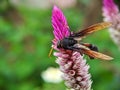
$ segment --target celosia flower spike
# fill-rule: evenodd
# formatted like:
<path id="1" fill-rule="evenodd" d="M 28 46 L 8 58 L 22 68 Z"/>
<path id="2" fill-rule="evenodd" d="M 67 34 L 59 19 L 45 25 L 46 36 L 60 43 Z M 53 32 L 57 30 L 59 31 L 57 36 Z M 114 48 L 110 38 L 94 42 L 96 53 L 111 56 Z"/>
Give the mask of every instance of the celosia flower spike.
<path id="1" fill-rule="evenodd" d="M 104 13 L 109 14 L 107 15 L 113 14 L 117 14 L 119 11 L 117 5 L 112 1 L 114 0 L 103 0 L 104 8 L 103 6 Z"/>
<path id="2" fill-rule="evenodd" d="M 65 50 L 61 49 L 63 50 L 57 48 L 57 42 L 60 40 L 64 39 L 64 38 L 69 36 L 70 34 L 69 27 L 67 23 L 66 19 L 62 12 L 58 7 L 54 6 L 52 14 L 52 24 L 54 31 L 53 31 L 55 38 L 53 41 L 53 43 L 52 47 L 56 50 L 58 50 L 58 52 L 55 52 L 54 55 L 58 57 L 57 58 L 56 62 L 60 65 L 60 69 L 63 73 L 62 77 L 65 81 L 65 85 L 69 88 L 75 90 L 90 90 L 91 88 L 91 86 L 92 82 L 90 78 L 91 78 L 91 76 L 88 72 L 89 68 L 89 65 L 86 64 L 86 60 L 83 59 L 83 55 L 82 57 L 79 52 L 77 52 L 69 50 Z"/>
<path id="3" fill-rule="evenodd" d="M 56 40 L 60 40 L 64 38 L 65 37 L 69 36 L 70 32 L 69 34 L 69 27 L 67 23 L 67 21 L 61 10 L 56 6 L 53 7 L 52 18 L 52 25 L 54 29 L 54 31 L 53 32 Z"/>
<path id="4" fill-rule="evenodd" d="M 103 0 L 103 11 L 104 21 L 111 22 L 112 22 L 113 26 L 112 24 L 112 27 L 109 28 L 109 31 L 111 36 L 113 40 L 119 47 L 120 49 L 120 13 L 118 7 L 114 2 L 114 0 Z"/>

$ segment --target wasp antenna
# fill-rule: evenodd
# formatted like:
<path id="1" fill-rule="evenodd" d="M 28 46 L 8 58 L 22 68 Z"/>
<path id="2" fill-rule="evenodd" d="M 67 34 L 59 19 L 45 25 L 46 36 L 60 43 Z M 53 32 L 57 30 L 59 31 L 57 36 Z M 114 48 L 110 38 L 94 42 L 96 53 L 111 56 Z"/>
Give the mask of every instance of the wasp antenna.
<path id="1" fill-rule="evenodd" d="M 48 53 L 48 57 L 50 57 L 52 53 L 53 49 L 53 46 L 50 50 L 49 55 Z"/>

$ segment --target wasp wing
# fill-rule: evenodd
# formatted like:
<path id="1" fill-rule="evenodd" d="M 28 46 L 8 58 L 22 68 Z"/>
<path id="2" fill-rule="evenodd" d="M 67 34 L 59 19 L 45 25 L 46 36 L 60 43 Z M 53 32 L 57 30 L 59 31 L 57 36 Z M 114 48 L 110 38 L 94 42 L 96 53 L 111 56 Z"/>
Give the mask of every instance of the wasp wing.
<path id="1" fill-rule="evenodd" d="M 110 22 L 103 22 L 101 23 L 95 24 L 91 26 L 90 26 L 87 28 L 83 30 L 81 30 L 72 34 L 71 37 L 76 38 L 77 40 L 77 37 L 80 41 L 82 38 L 83 37 L 96 31 L 103 29 L 112 25 Z"/>
<path id="2" fill-rule="evenodd" d="M 77 51 L 81 53 L 85 54 L 89 56 L 97 59 L 108 60 L 112 60 L 113 58 L 109 56 L 95 51 L 91 50 L 87 47 L 79 44 L 78 44 L 74 46 L 76 52 Z"/>
<path id="3" fill-rule="evenodd" d="M 82 48 L 82 52 L 87 55 L 94 58 L 98 59 L 107 60 L 112 60 L 113 58 L 107 55 L 91 50 L 83 49 Z"/>

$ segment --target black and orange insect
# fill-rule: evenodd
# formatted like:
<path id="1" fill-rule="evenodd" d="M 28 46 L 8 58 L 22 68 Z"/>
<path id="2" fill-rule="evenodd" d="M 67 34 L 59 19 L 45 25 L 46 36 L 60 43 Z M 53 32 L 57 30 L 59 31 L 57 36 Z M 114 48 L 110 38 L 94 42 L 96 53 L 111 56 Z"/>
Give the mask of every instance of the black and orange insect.
<path id="1" fill-rule="evenodd" d="M 86 36 L 96 31 L 101 30 L 107 27 L 111 26 L 111 23 L 107 22 L 101 22 L 103 23 L 98 23 L 88 27 L 89 28 L 87 28 L 83 30 L 77 31 L 79 32 L 75 32 L 71 34 L 69 35 L 71 36 L 66 37 L 63 39 L 59 41 L 58 40 L 57 47 L 59 49 L 63 48 L 61 49 L 63 49 L 76 51 L 82 54 L 86 54 L 87 55 L 92 59 L 96 58 L 99 59 L 105 60 L 109 60 L 113 59 L 113 58 L 107 55 L 103 54 L 99 52 L 98 53 L 98 48 L 95 46 L 91 44 L 87 43 L 82 43 L 81 40 Z"/>

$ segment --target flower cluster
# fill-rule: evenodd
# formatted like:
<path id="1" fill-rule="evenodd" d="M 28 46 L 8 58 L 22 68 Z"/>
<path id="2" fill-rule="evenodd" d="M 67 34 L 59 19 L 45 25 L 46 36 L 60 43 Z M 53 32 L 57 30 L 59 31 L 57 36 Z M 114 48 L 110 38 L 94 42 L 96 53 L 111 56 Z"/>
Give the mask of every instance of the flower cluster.
<path id="1" fill-rule="evenodd" d="M 57 58 L 56 62 L 60 65 L 60 69 L 63 73 L 62 77 L 65 81 L 65 84 L 68 88 L 76 90 L 90 90 L 91 88 L 91 86 L 92 82 L 90 78 L 91 78 L 91 76 L 88 71 L 89 69 L 89 65 L 86 64 L 86 60 L 82 58 L 84 57 L 79 53 L 74 51 L 69 50 L 59 49 L 57 47 L 57 43 L 58 41 L 63 39 L 64 38 L 69 36 L 70 34 L 69 25 L 68 27 L 67 21 L 64 15 L 60 9 L 58 7 L 54 6 L 52 14 L 52 24 L 54 31 L 53 31 L 55 38 L 53 41 L 53 43 L 52 47 L 59 52 L 55 52 L 54 55 L 58 57 Z"/>
<path id="2" fill-rule="evenodd" d="M 89 90 L 91 89 L 91 85 L 92 81 L 90 79 L 91 75 L 88 73 L 89 65 L 86 65 L 86 60 L 84 60 L 82 56 L 79 54 L 81 53 L 69 51 L 63 51 L 61 52 L 57 52 L 53 54 L 58 57 L 56 61 L 60 66 L 60 70 L 63 72 L 63 76 L 62 77 L 64 81 L 65 79 L 65 83 L 68 88 L 72 88 L 76 90 Z"/>
<path id="3" fill-rule="evenodd" d="M 113 26 L 112 24 L 112 27 L 109 28 L 109 31 L 112 38 L 115 43 L 120 47 L 120 14 L 119 10 L 117 6 L 114 2 L 113 0 L 103 0 L 103 11 L 104 21 L 111 22 L 112 22 Z"/>

